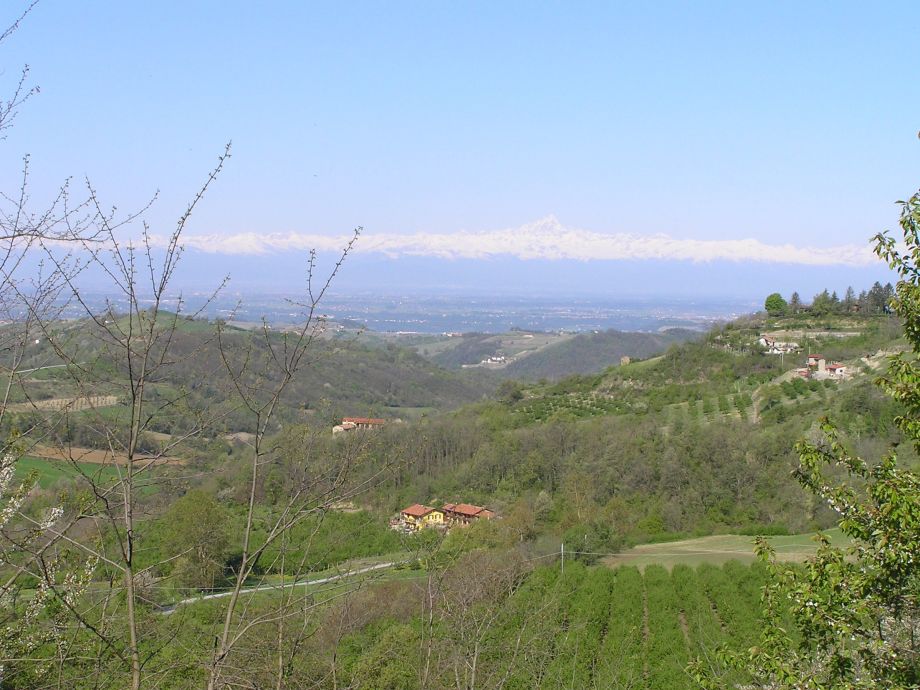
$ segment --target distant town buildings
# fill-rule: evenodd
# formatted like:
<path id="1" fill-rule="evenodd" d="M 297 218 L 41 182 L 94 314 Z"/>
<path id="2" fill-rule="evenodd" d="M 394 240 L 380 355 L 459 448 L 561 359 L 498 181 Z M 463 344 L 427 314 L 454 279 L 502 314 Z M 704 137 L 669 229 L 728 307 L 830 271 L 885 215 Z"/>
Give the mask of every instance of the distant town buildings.
<path id="1" fill-rule="evenodd" d="M 462 368 L 491 367 L 501 367 L 505 365 L 509 362 L 508 358 L 502 354 L 498 354 L 483 359 L 477 364 L 465 364 L 461 365 Z"/>

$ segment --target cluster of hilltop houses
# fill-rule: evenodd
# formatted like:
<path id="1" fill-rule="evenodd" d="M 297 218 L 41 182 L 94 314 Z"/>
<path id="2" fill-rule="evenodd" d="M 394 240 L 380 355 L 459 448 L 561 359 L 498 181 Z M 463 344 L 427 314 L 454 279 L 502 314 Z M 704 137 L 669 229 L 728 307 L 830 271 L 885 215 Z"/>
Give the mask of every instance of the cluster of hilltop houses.
<path id="1" fill-rule="evenodd" d="M 809 379 L 842 379 L 847 378 L 848 374 L 847 366 L 839 362 L 828 362 L 823 354 L 808 354 L 806 362 L 806 366 L 796 369 L 797 375 Z M 757 343 L 769 354 L 789 354 L 798 352 L 802 349 L 797 342 L 782 342 L 764 334 Z"/>
<path id="2" fill-rule="evenodd" d="M 847 377 L 848 373 L 847 366 L 838 362 L 827 363 L 826 358 L 821 354 L 810 354 L 807 358 L 806 366 L 796 370 L 796 373 L 803 378 L 824 379 L 843 379 Z"/>
<path id="3" fill-rule="evenodd" d="M 447 503 L 441 508 L 435 508 L 419 504 L 415 504 L 402 510 L 399 515 L 390 521 L 390 527 L 395 530 L 410 532 L 414 532 L 424 528 L 434 528 L 447 529 L 466 526 L 478 520 L 489 520 L 495 517 L 495 513 L 485 507 L 462 503 L 458 504 Z"/>

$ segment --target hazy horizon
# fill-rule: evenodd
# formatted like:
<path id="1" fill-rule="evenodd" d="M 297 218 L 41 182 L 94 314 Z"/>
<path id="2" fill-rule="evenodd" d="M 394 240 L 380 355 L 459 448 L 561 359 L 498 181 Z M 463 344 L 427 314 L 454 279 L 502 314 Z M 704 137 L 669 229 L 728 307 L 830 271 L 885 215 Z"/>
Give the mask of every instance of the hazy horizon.
<path id="1" fill-rule="evenodd" d="M 147 216 L 155 242 L 162 242 L 230 139 L 233 155 L 192 218 L 183 240 L 188 249 L 183 288 L 201 287 L 230 271 L 239 289 L 293 290 L 310 248 L 333 252 L 357 225 L 365 230 L 336 288 L 341 290 L 474 289 L 603 294 L 759 295 L 865 286 L 890 274 L 872 255 L 868 237 L 897 225 L 896 201 L 916 189 L 918 96 L 902 87 L 915 73 L 910 25 L 891 21 L 895 9 L 838 2 L 833 11 L 788 2 L 762 7 L 681 4 L 544 6 L 476 3 L 463 6 L 285 3 L 259 9 L 243 2 L 127 6 L 39 3 L 5 44 L 6 84 L 11 87 L 24 63 L 41 91 L 28 101 L 0 149 L 5 189 L 19 189 L 22 154 L 30 154 L 32 200 L 38 208 L 70 176 L 75 197 L 86 175 L 104 203 L 135 211 L 161 190 Z M 140 225 L 125 227 L 124 238 L 138 238 Z"/>

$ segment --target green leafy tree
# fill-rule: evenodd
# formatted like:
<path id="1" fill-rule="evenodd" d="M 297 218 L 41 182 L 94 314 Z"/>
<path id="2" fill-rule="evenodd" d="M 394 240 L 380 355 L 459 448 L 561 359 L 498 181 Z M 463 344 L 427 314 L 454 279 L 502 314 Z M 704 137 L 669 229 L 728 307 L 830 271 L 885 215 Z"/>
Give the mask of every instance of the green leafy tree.
<path id="1" fill-rule="evenodd" d="M 780 316 L 785 314 L 788 306 L 786 300 L 778 293 L 772 293 L 766 298 L 764 306 L 769 315 L 774 316 Z"/>
<path id="2" fill-rule="evenodd" d="M 843 305 L 846 311 L 850 312 L 857 303 L 857 298 L 854 290 L 851 285 L 846 291 L 843 303 Z"/>
<path id="3" fill-rule="evenodd" d="M 523 399 L 524 395 L 522 384 L 513 380 L 505 380 L 498 388 L 496 392 L 496 398 L 501 401 L 509 404 L 513 404 Z"/>
<path id="4" fill-rule="evenodd" d="M 175 573 L 182 583 L 193 587 L 212 588 L 222 572 L 229 542 L 228 517 L 224 508 L 209 494 L 200 490 L 193 490 L 175 502 L 168 512 L 168 522 L 174 543 L 183 555 L 177 562 Z"/>
<path id="5" fill-rule="evenodd" d="M 779 564 L 765 541 L 759 541 L 757 549 L 771 576 L 763 595 L 765 622 L 759 645 L 744 652 L 722 649 L 717 656 L 722 665 L 718 670 L 696 661 L 690 671 L 704 688 L 718 688 L 733 685 L 738 671 L 750 677 L 745 687 L 798 690 L 903 689 L 920 687 L 920 501 L 920 474 L 898 466 L 896 446 L 876 464 L 868 462 L 850 452 L 833 424 L 825 419 L 821 424 L 822 437 L 817 442 L 803 441 L 796 446 L 801 460 L 795 476 L 805 488 L 838 512 L 840 530 L 853 540 L 850 547 L 834 547 L 820 534 L 818 554 L 802 567 Z M 902 253 L 888 234 L 876 236 L 876 252 L 901 276 L 889 305 L 901 318 L 913 352 L 892 357 L 886 375 L 877 381 L 884 391 L 902 405 L 903 413 L 894 419 L 904 436 L 920 453 L 920 212 L 920 192 L 902 204 L 901 225 L 906 250 Z M 833 481 L 825 472 L 826 467 L 842 467 L 847 473 L 843 481 Z"/>
<path id="6" fill-rule="evenodd" d="M 833 311 L 834 305 L 831 296 L 826 289 L 814 297 L 811 305 L 810 310 L 813 315 L 820 316 L 828 314 Z"/>
<path id="7" fill-rule="evenodd" d="M 870 289 L 867 295 L 869 310 L 873 313 L 880 313 L 884 311 L 891 296 L 890 291 L 886 293 L 886 289 L 877 280 Z"/>

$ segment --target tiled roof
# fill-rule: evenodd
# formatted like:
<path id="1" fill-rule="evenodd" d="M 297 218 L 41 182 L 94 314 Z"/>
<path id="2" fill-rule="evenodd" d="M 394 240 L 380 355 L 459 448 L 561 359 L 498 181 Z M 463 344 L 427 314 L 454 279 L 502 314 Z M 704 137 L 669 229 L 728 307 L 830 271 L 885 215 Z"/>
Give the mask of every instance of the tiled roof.
<path id="1" fill-rule="evenodd" d="M 484 507 L 460 503 L 462 504 L 446 504 L 443 509 L 466 517 L 476 517 L 486 510 Z"/>
<path id="2" fill-rule="evenodd" d="M 435 509 L 419 504 L 415 504 L 401 511 L 403 515 L 408 515 L 414 517 L 423 517 Z"/>

